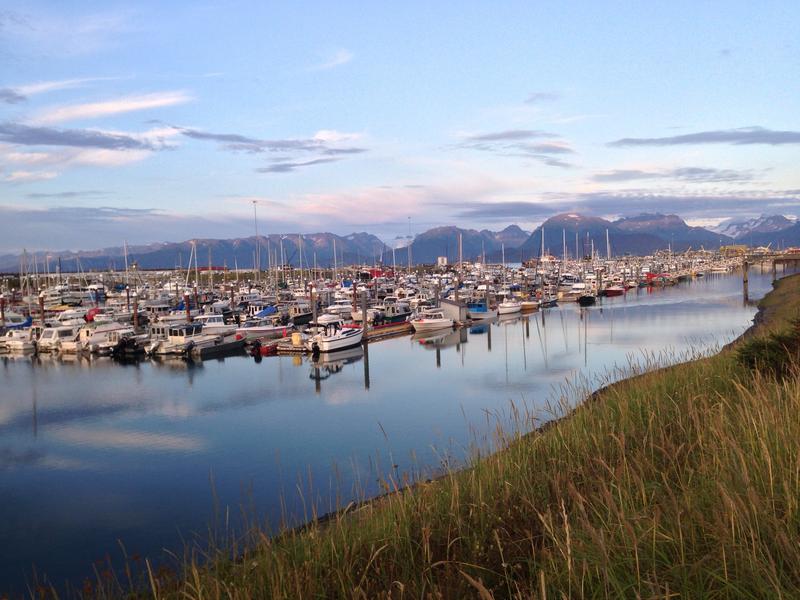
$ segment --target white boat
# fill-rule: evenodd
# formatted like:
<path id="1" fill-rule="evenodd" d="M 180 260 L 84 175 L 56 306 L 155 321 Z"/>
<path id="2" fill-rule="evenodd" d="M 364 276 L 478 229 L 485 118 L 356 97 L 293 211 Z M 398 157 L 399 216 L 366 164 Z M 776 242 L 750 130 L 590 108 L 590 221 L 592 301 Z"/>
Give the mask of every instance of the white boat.
<path id="1" fill-rule="evenodd" d="M 452 328 L 454 323 L 452 319 L 445 317 L 443 311 L 439 309 L 429 309 L 419 313 L 417 316 L 410 321 L 415 331 L 430 331 L 438 329 Z"/>
<path id="2" fill-rule="evenodd" d="M 60 326 L 58 327 L 48 327 L 44 328 L 37 342 L 37 347 L 40 352 L 57 352 L 61 349 L 61 342 L 73 340 L 76 336 L 79 328 L 71 326 Z"/>
<path id="3" fill-rule="evenodd" d="M 325 313 L 342 317 L 349 317 L 352 310 L 352 302 L 347 299 L 339 299 L 325 309 Z"/>
<path id="4" fill-rule="evenodd" d="M 269 337 L 285 337 L 288 332 L 292 330 L 292 326 L 279 324 L 268 318 L 245 321 L 240 327 L 236 329 L 236 335 L 240 335 L 246 341 Z"/>
<path id="5" fill-rule="evenodd" d="M 196 323 L 199 323 L 203 325 L 203 333 L 208 334 L 215 334 L 224 336 L 234 334 L 238 327 L 234 324 L 226 324 L 222 315 L 222 314 L 199 315 L 192 320 Z"/>
<path id="6" fill-rule="evenodd" d="M 510 300 L 506 300 L 499 303 L 498 306 L 498 314 L 501 315 L 517 313 L 521 311 L 522 306 L 521 302 Z"/>
<path id="7" fill-rule="evenodd" d="M 533 311 L 538 309 L 540 304 L 538 300 L 532 299 L 527 300 L 523 300 L 521 303 L 521 311 Z"/>
<path id="8" fill-rule="evenodd" d="M 195 348 L 216 345 L 221 336 L 203 334 L 202 329 L 202 324 L 196 323 L 185 323 L 178 325 L 162 324 L 151 327 L 151 341 L 147 350 L 148 354 L 162 355 L 186 355 Z"/>
<path id="9" fill-rule="evenodd" d="M 306 348 L 315 354 L 320 353 L 326 353 L 349 349 L 360 345 L 362 341 L 364 329 L 360 327 L 340 327 L 341 321 L 325 325 L 318 325 L 318 332 L 306 340 Z"/>
<path id="10" fill-rule="evenodd" d="M 0 350 L 4 350 L 13 353 L 28 353 L 36 350 L 36 345 L 34 341 L 31 337 L 31 331 L 29 327 L 28 329 L 19 329 L 7 331 L 5 335 L 0 338 Z"/>
<path id="11" fill-rule="evenodd" d="M 83 351 L 96 352 L 100 346 L 108 343 L 110 334 L 115 331 L 131 327 L 114 321 L 106 323 L 88 323 L 79 329 L 78 334 L 73 340 L 66 340 L 61 342 L 61 351 L 65 353 L 78 353 Z"/>

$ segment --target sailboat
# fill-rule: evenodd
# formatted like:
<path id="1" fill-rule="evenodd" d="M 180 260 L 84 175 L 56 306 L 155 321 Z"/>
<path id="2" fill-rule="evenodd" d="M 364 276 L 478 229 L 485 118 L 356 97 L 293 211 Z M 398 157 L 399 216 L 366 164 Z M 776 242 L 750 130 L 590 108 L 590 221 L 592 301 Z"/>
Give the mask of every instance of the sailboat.
<path id="1" fill-rule="evenodd" d="M 508 294 L 501 303 L 498 304 L 498 314 L 502 315 L 516 313 L 521 311 L 522 303 L 512 299 Z M 502 251 L 503 273 L 504 286 L 505 286 L 506 270 L 506 266 L 504 248 L 504 243 L 501 246 Z"/>

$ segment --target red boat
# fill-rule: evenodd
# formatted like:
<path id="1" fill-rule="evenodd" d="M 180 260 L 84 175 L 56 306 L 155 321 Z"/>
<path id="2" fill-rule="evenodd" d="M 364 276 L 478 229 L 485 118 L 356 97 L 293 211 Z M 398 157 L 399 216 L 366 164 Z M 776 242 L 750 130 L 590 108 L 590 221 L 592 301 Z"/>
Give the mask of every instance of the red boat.
<path id="1" fill-rule="evenodd" d="M 626 289 L 622 286 L 617 285 L 613 285 L 605 289 L 605 294 L 607 297 L 620 296 L 625 294 Z"/>

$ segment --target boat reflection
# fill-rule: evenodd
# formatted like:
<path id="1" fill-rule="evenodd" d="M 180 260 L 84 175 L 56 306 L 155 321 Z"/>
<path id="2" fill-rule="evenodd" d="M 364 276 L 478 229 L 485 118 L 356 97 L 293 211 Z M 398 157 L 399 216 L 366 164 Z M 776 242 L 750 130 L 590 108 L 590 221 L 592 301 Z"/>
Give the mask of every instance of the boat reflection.
<path id="1" fill-rule="evenodd" d="M 341 372 L 346 365 L 355 363 L 365 358 L 365 388 L 369 389 L 368 351 L 365 346 L 358 346 L 345 350 L 328 353 L 323 353 L 315 357 L 310 356 L 307 361 L 311 366 L 311 370 L 309 374 L 309 378 L 315 381 L 315 392 L 321 393 L 321 382 L 331 376 Z"/>

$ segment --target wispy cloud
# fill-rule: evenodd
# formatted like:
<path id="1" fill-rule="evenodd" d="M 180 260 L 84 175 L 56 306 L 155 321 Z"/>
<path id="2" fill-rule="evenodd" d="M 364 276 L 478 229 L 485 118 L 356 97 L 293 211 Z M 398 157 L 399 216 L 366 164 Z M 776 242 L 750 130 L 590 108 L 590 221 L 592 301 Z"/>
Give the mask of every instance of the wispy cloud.
<path id="1" fill-rule="evenodd" d="M 111 192 L 99 190 L 78 190 L 76 191 L 66 191 L 50 193 L 29 193 L 25 196 L 30 199 L 67 199 L 84 198 L 91 197 L 93 198 L 109 196 Z"/>
<path id="2" fill-rule="evenodd" d="M 3 181 L 13 183 L 18 183 L 47 180 L 52 179 L 58 176 L 58 173 L 54 172 L 34 171 L 14 171 L 5 175 L 1 175 L 0 178 Z"/>
<path id="3" fill-rule="evenodd" d="M 647 171 L 636 169 L 621 169 L 595 174 L 591 180 L 598 182 L 621 182 L 641 180 L 664 179 L 672 179 L 692 183 L 717 183 L 726 182 L 731 183 L 753 181 L 755 177 L 752 171 L 739 171 L 735 170 L 695 167 L 683 167 L 679 168 L 657 171 Z"/>
<path id="4" fill-rule="evenodd" d="M 355 155 L 367 152 L 367 148 L 348 146 L 344 147 L 335 145 L 337 142 L 352 141 L 359 138 L 359 134 L 349 134 L 328 130 L 321 130 L 311 138 L 262 139 L 235 133 L 214 133 L 186 127 L 170 126 L 183 135 L 192 139 L 217 142 L 228 151 L 252 153 L 279 152 L 289 155 L 276 160 L 274 164 L 256 169 L 257 172 L 268 173 L 286 173 L 295 171 L 299 168 L 338 160 L 347 155 Z M 322 157 L 305 161 L 296 157 L 301 154 L 306 156 L 315 154 Z"/>
<path id="5" fill-rule="evenodd" d="M 0 142 L 29 146 L 63 146 L 85 148 L 95 148 L 111 150 L 151 150 L 158 149 L 151 142 L 143 141 L 128 135 L 107 133 L 84 129 L 57 129 L 48 127 L 30 126 L 17 123 L 0 123 Z"/>
<path id="6" fill-rule="evenodd" d="M 9 88 L 0 88 L 0 102 L 10 104 L 14 104 L 23 102 L 26 100 L 26 96 L 25 96 L 13 89 Z"/>
<path id="7" fill-rule="evenodd" d="M 333 158 L 320 158 L 301 162 L 277 162 L 269 166 L 255 169 L 257 172 L 266 173 L 283 173 L 292 172 L 300 168 L 310 166 L 338 161 L 341 159 Z"/>
<path id="8" fill-rule="evenodd" d="M 540 91 L 538 92 L 534 92 L 529 95 L 525 101 L 525 103 L 530 104 L 537 104 L 545 102 L 549 102 L 554 101 L 560 99 L 561 95 L 555 92 Z"/>
<path id="9" fill-rule="evenodd" d="M 350 51 L 346 49 L 338 49 L 333 55 L 323 62 L 312 67 L 311 70 L 326 70 L 335 68 L 351 62 L 355 55 Z"/>
<path id="10" fill-rule="evenodd" d="M 788 131 L 772 130 L 762 127 L 748 127 L 724 130 L 713 130 L 675 136 L 652 138 L 623 138 L 609 143 L 608 146 L 615 147 L 650 146 L 663 146 L 693 144 L 725 144 L 740 145 L 763 144 L 769 145 L 800 144 L 800 131 Z"/>
<path id="11" fill-rule="evenodd" d="M 539 130 L 516 129 L 488 133 L 469 135 L 464 137 L 464 143 L 494 142 L 499 141 L 512 141 L 529 140 L 535 138 L 548 138 L 557 137 L 555 134 Z"/>
<path id="12" fill-rule="evenodd" d="M 141 95 L 129 96 L 107 101 L 69 105 L 48 109 L 39 114 L 34 121 L 40 124 L 49 124 L 67 121 L 99 118 L 131 112 L 171 106 L 187 103 L 193 99 L 184 91 L 169 91 Z"/>
<path id="13" fill-rule="evenodd" d="M 571 164 L 552 156 L 558 154 L 571 154 L 575 152 L 567 142 L 561 140 L 545 141 L 532 141 L 544 138 L 554 138 L 558 135 L 546 131 L 523 129 L 514 129 L 464 136 L 458 147 L 486 152 L 490 152 L 499 156 L 515 157 L 536 160 L 548 166 L 564 168 L 571 168 Z"/>
<path id="14" fill-rule="evenodd" d="M 770 190 L 742 192 L 733 190 L 710 193 L 664 192 L 641 189 L 637 190 L 603 192 L 597 191 L 574 194 L 560 193 L 542 193 L 539 201 L 519 201 L 473 202 L 463 203 L 456 217 L 482 221 L 539 221 L 558 213 L 573 212 L 597 216 L 616 214 L 633 214 L 645 211 L 660 212 L 667 206 L 673 211 L 687 218 L 717 217 L 721 213 L 729 215 L 758 213 L 762 212 L 779 213 L 786 212 L 787 207 L 796 206 L 800 199 L 796 190 Z"/>

